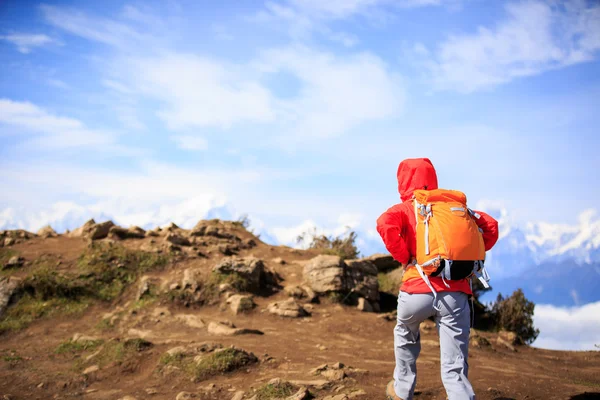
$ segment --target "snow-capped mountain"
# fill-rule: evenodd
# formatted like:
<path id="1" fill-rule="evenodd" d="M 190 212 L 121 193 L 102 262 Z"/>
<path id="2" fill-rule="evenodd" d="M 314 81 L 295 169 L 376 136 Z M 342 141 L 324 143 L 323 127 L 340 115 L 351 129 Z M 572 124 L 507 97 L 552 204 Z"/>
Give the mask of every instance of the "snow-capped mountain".
<path id="1" fill-rule="evenodd" d="M 500 239 L 494 248 L 489 254 L 487 263 L 497 276 L 506 277 L 520 274 L 525 268 L 543 263 L 560 263 L 569 261 L 579 265 L 600 261 L 600 218 L 595 210 L 587 210 L 579 215 L 578 223 L 573 225 L 555 224 L 543 222 L 529 222 L 521 225 L 513 223 L 504 209 L 491 211 L 491 214 L 498 219 L 500 228 Z"/>
<path id="2" fill-rule="evenodd" d="M 580 214 L 576 224 L 568 225 L 543 222 L 514 222 L 506 210 L 498 207 L 481 207 L 499 221 L 500 239 L 488 256 L 487 264 L 493 277 L 501 279 L 520 275 L 526 268 L 545 263 L 567 263 L 581 265 L 600 262 L 600 217 L 595 210 L 587 210 Z M 101 221 L 110 219 L 123 226 L 138 225 L 146 229 L 174 222 L 180 226 L 190 228 L 199 220 L 210 218 L 235 219 L 241 215 L 226 200 L 209 195 L 172 204 L 154 204 L 141 202 L 134 205 L 127 201 L 115 200 L 84 206 L 71 202 L 59 202 L 43 210 L 32 212 L 24 209 L 8 208 L 0 211 L 0 229 L 26 229 L 34 232 L 48 224 L 59 232 L 78 227 L 90 218 Z M 348 223 L 343 221 L 331 226 L 323 226 L 309 220 L 291 227 L 267 226 L 262 222 L 262 216 L 249 215 L 253 228 L 263 239 L 271 244 L 281 244 L 296 246 L 295 238 L 310 226 L 329 234 L 340 234 Z M 370 224 L 361 223 L 357 220 L 351 226 L 357 232 L 359 249 L 363 255 L 385 251 L 381 240 Z"/>

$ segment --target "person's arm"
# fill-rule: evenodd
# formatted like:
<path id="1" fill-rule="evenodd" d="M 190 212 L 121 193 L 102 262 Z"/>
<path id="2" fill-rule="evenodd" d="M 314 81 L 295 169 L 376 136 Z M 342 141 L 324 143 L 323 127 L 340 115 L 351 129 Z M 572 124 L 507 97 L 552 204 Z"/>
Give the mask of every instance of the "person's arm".
<path id="1" fill-rule="evenodd" d="M 485 248 L 486 251 L 489 251 L 496 243 L 498 239 L 499 235 L 498 222 L 494 218 L 487 214 L 483 212 L 479 211 L 473 211 L 480 216 L 478 218 L 474 218 L 478 226 L 482 231 Z"/>
<path id="2" fill-rule="evenodd" d="M 394 259 L 404 265 L 408 264 L 410 256 L 408 246 L 406 241 L 402 236 L 404 231 L 403 227 L 406 219 L 403 211 L 397 205 L 392 207 L 382 214 L 377 220 L 377 230 L 383 240 L 386 248 L 390 253 Z"/>

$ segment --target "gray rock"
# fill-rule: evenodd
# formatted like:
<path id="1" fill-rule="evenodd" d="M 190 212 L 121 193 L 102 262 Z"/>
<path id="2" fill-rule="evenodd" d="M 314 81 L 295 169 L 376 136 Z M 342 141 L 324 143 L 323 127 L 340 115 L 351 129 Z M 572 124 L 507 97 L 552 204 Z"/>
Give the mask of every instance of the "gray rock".
<path id="1" fill-rule="evenodd" d="M 124 228 L 116 226 L 112 226 L 109 231 L 109 235 L 111 238 L 123 240 L 126 239 L 140 239 L 146 237 L 146 232 L 142 229 L 138 227 Z"/>
<path id="2" fill-rule="evenodd" d="M 235 314 L 243 313 L 251 311 L 256 305 L 253 300 L 253 296 L 245 295 L 235 294 L 226 299 L 226 303 L 230 305 L 230 308 L 233 312 Z"/>
<path id="3" fill-rule="evenodd" d="M 286 398 L 285 400 L 305 400 L 311 398 L 309 391 L 304 387 L 302 387 L 294 394 Z"/>
<path id="4" fill-rule="evenodd" d="M 110 230 L 114 225 L 113 221 L 108 221 L 100 223 L 96 223 L 93 219 L 89 219 L 83 226 L 74 230 L 67 235 L 70 237 L 81 237 L 86 238 L 92 240 L 97 240 L 105 238 L 108 236 Z"/>
<path id="5" fill-rule="evenodd" d="M 39 230 L 37 233 L 37 235 L 43 238 L 57 237 L 58 235 L 53 228 L 49 225 L 47 225 Z"/>
<path id="6" fill-rule="evenodd" d="M 196 269 L 189 268 L 184 271 L 181 287 L 183 289 L 190 289 L 194 291 L 198 289 L 201 275 L 201 269 Z"/>
<path id="7" fill-rule="evenodd" d="M 83 371 L 83 375 L 87 375 L 91 374 L 100 370 L 100 369 L 98 365 L 94 365 L 87 368 Z"/>
<path id="8" fill-rule="evenodd" d="M 177 314 L 175 317 L 176 319 L 193 328 L 199 328 L 197 329 L 204 328 L 205 324 L 203 320 L 199 317 L 195 315 L 189 314 Z"/>
<path id="9" fill-rule="evenodd" d="M 185 237 L 179 234 L 174 233 L 170 233 L 165 237 L 165 241 L 169 242 L 177 246 L 189 246 L 192 244 L 191 243 L 188 238 Z"/>
<path id="10" fill-rule="evenodd" d="M 13 295 L 20 289 L 22 280 L 20 278 L 12 277 L 0 279 L 0 317 L 2 316 L 8 305 Z"/>
<path id="11" fill-rule="evenodd" d="M 307 311 L 292 298 L 285 301 L 271 303 L 267 308 L 268 311 L 273 314 L 285 317 L 294 318 L 304 317 L 310 315 Z"/>
<path id="12" fill-rule="evenodd" d="M 358 303 L 357 308 L 359 311 L 368 312 L 373 312 L 374 310 L 371 304 L 366 299 L 361 297 L 361 298 L 358 299 Z"/>
<path id="13" fill-rule="evenodd" d="M 87 232 L 83 235 L 92 240 L 97 240 L 102 239 L 107 237 L 111 227 L 115 224 L 111 221 L 107 221 L 102 223 L 96 224 Z"/>
<path id="14" fill-rule="evenodd" d="M 309 261 L 305 266 L 303 272 L 304 278 L 312 290 L 318 293 L 323 293 L 331 291 L 340 291 L 344 290 L 344 273 L 345 265 L 343 261 L 340 257 L 331 255 L 320 255 Z"/>
<path id="15" fill-rule="evenodd" d="M 161 284 L 160 278 L 149 276 L 142 276 L 138 288 L 137 296 L 137 300 L 138 300 L 145 296 L 151 295 L 156 293 Z"/>
<path id="16" fill-rule="evenodd" d="M 237 391 L 231 399 L 232 400 L 242 400 L 244 396 L 245 392 L 243 391 Z"/>
<path id="17" fill-rule="evenodd" d="M 377 302 L 379 299 L 379 286 L 377 277 L 378 271 L 374 263 L 367 260 L 347 260 L 344 281 L 345 291 L 352 291 L 372 302 Z"/>
<path id="18" fill-rule="evenodd" d="M 297 299 L 307 301 L 311 303 L 318 301 L 318 297 L 314 291 L 310 287 L 303 285 L 304 286 L 299 286 L 293 285 L 295 286 L 288 286 L 284 288 L 285 292 L 291 297 Z"/>
<path id="19" fill-rule="evenodd" d="M 13 256 L 4 264 L 2 269 L 9 269 L 18 268 L 22 267 L 25 261 L 26 260 L 22 257 L 18 256 Z"/>
<path id="20" fill-rule="evenodd" d="M 377 268 L 378 272 L 385 272 L 401 267 L 401 263 L 395 260 L 391 255 L 387 254 L 374 254 L 361 260 L 369 261 L 373 263 Z"/>
<path id="21" fill-rule="evenodd" d="M 208 326 L 208 333 L 213 335 L 222 336 L 235 336 L 247 334 L 252 334 L 263 335 L 263 332 L 255 329 L 237 328 L 232 323 L 214 322 L 210 322 Z"/>
<path id="22" fill-rule="evenodd" d="M 237 258 L 228 257 L 225 258 L 213 268 L 213 272 L 227 275 L 235 273 L 245 280 L 247 284 L 247 290 L 252 293 L 258 293 L 264 286 L 264 279 L 265 275 L 263 261 L 255 257 Z"/>
<path id="23" fill-rule="evenodd" d="M 195 396 L 195 395 L 189 392 L 187 392 L 183 391 L 183 392 L 178 393 L 175 400 L 190 400 L 194 398 Z"/>

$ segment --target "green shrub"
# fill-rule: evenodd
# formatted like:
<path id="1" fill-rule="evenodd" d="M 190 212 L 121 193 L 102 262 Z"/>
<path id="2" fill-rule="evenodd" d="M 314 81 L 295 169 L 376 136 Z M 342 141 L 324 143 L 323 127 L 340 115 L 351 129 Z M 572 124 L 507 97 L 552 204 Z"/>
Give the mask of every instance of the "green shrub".
<path id="1" fill-rule="evenodd" d="M 288 382 L 282 381 L 275 383 L 268 383 L 262 386 L 255 391 L 254 394 L 256 396 L 256 400 L 268 400 L 284 398 L 293 395 L 296 390 L 295 386 Z"/>
<path id="2" fill-rule="evenodd" d="M 77 341 L 69 340 L 62 343 L 55 349 L 55 354 L 74 353 L 78 353 L 89 350 L 94 350 L 103 343 L 103 340 L 95 340 Z"/>
<path id="3" fill-rule="evenodd" d="M 36 319 L 45 317 L 79 313 L 86 309 L 93 300 L 112 300 L 122 293 L 127 286 L 136 281 L 143 272 L 163 268 L 169 260 L 166 256 L 140 251 L 129 250 L 122 246 L 95 243 L 78 258 L 79 274 L 67 273 L 59 273 L 55 268 L 57 260 L 43 256 L 32 263 L 33 272 L 23 280 L 22 288 L 16 302 L 8 308 L 0 320 L 0 332 L 23 329 Z"/>
<path id="4" fill-rule="evenodd" d="M 75 315 L 84 311 L 89 305 L 89 301 L 82 299 L 77 300 L 65 298 L 53 298 L 46 300 L 27 293 L 25 293 L 16 304 L 8 308 L 0 321 L 0 333 L 8 331 L 20 330 L 26 327 L 36 319 L 52 317 L 63 315 Z"/>
<path id="5" fill-rule="evenodd" d="M 400 278 L 400 280 L 396 279 L 389 273 L 378 273 L 378 279 L 379 291 L 392 294 L 397 295 L 402 282 Z"/>
<path id="6" fill-rule="evenodd" d="M 140 275 L 148 271 L 162 269 L 168 262 L 168 256 L 148 252 L 131 250 L 119 245 L 109 245 L 97 243 L 93 243 L 90 249 L 82 254 L 79 258 L 78 263 L 82 278 L 86 280 L 93 289 L 94 296 L 103 300 L 112 300 L 122 293 L 127 286 L 137 280 Z"/>
<path id="7" fill-rule="evenodd" d="M 518 341 L 523 344 L 530 344 L 536 339 L 539 334 L 539 329 L 536 329 L 533 324 L 533 319 L 535 304 L 527 299 L 521 289 L 517 289 L 510 297 L 506 298 L 499 294 L 497 300 L 493 305 L 491 311 L 497 329 L 502 329 L 515 333 Z"/>
<path id="8" fill-rule="evenodd" d="M 357 259 L 360 253 L 356 245 L 357 234 L 353 231 L 349 230 L 345 235 L 340 235 L 336 237 L 324 235 L 320 235 L 316 233 L 316 228 L 311 232 L 305 232 L 297 237 L 297 244 L 307 244 L 309 249 L 315 249 L 320 250 L 322 254 L 336 255 L 344 259 Z"/>
<path id="9" fill-rule="evenodd" d="M 171 365 L 179 368 L 191 377 L 196 381 L 200 381 L 215 375 L 233 371 L 258 361 L 253 354 L 232 347 L 213 352 L 206 355 L 199 360 L 195 360 L 192 356 L 184 354 L 178 354 L 172 355 L 166 354 L 162 356 L 159 362 L 160 366 Z"/>

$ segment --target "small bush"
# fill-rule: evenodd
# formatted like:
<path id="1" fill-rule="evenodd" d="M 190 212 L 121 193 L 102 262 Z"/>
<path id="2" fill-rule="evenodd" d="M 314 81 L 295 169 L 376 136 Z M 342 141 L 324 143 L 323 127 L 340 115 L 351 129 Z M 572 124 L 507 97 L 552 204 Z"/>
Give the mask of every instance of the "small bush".
<path id="1" fill-rule="evenodd" d="M 200 381 L 215 375 L 233 371 L 240 368 L 258 361 L 256 357 L 252 354 L 232 347 L 225 349 L 216 351 L 205 356 L 198 361 L 189 355 L 181 354 L 170 355 L 166 354 L 162 356 L 159 362 L 160 366 L 171 365 L 179 368 L 189 375 L 196 381 Z"/>
<path id="2" fill-rule="evenodd" d="M 500 293 L 492 308 L 491 313 L 495 322 L 497 329 L 503 329 L 515 333 L 519 342 L 523 344 L 530 344 L 536 339 L 539 334 L 539 329 L 536 329 L 533 324 L 533 319 L 535 304 L 527 299 L 521 289 L 517 289 L 510 297 L 504 298 Z"/>
<path id="3" fill-rule="evenodd" d="M 397 295 L 402 282 L 396 279 L 388 273 L 378 273 L 378 277 L 379 291 L 392 294 Z"/>
<path id="4" fill-rule="evenodd" d="M 197 363 L 194 371 L 196 379 L 204 379 L 210 376 L 228 372 L 235 370 L 249 364 L 257 361 L 256 357 L 243 351 L 233 348 L 228 348 L 210 354 Z"/>
<path id="5" fill-rule="evenodd" d="M 151 347 L 152 343 L 140 338 L 133 339 L 129 339 L 124 341 L 116 340 L 112 340 L 105 343 L 97 356 L 95 357 L 93 362 L 98 364 L 101 367 L 114 363 L 121 364 L 134 357 L 139 353 Z"/>
<path id="6" fill-rule="evenodd" d="M 104 342 L 101 340 L 77 341 L 68 340 L 60 344 L 55 350 L 55 354 L 74 353 L 78 353 L 89 350 L 94 350 Z"/>
<path id="7" fill-rule="evenodd" d="M 17 256 L 20 254 L 15 250 L 8 248 L 0 247 L 0 270 L 1 270 L 5 263 L 9 261 L 13 256 Z"/>
<path id="8" fill-rule="evenodd" d="M 61 315 L 75 315 L 81 313 L 90 305 L 86 299 L 76 300 L 64 298 L 54 298 L 46 300 L 27 293 L 15 304 L 8 308 L 0 321 L 0 333 L 8 331 L 13 331 L 20 330 L 26 327 L 35 320 L 41 318 L 53 317 Z"/>
<path id="9" fill-rule="evenodd" d="M 320 250 L 323 254 L 336 255 L 344 259 L 354 259 L 358 258 L 360 253 L 356 245 L 357 234 L 353 231 L 349 230 L 346 234 L 335 237 L 331 236 L 317 234 L 316 229 L 311 232 L 305 232 L 297 237 L 297 243 L 303 245 L 307 244 L 309 249 L 315 249 Z"/>
<path id="10" fill-rule="evenodd" d="M 296 389 L 292 384 L 288 382 L 283 381 L 281 382 L 273 383 L 269 383 L 262 386 L 255 391 L 254 394 L 257 400 L 268 400 L 284 398 L 293 395 Z"/>
<path id="11" fill-rule="evenodd" d="M 91 286 L 94 296 L 103 300 L 112 300 L 122 293 L 127 286 L 136 281 L 139 276 L 148 271 L 161 269 L 168 263 L 168 256 L 141 251 L 130 250 L 120 245 L 108 245 L 97 243 L 93 243 L 90 249 L 79 257 L 78 264 L 81 271 L 81 276 Z"/>
<path id="12" fill-rule="evenodd" d="M 248 229 L 251 224 L 251 222 L 247 214 L 241 214 L 236 221 L 233 221 L 233 224 L 243 227 L 244 229 Z"/>

